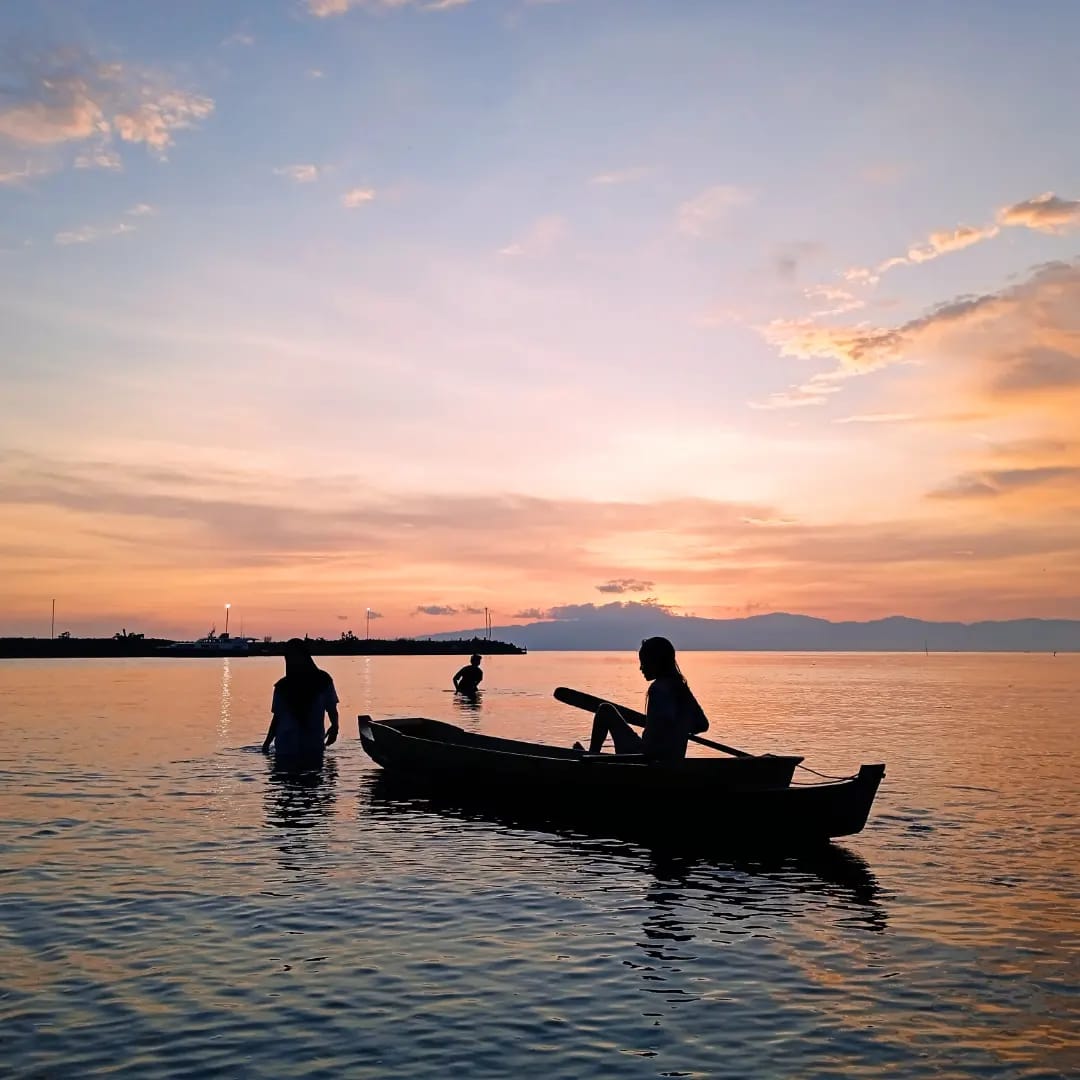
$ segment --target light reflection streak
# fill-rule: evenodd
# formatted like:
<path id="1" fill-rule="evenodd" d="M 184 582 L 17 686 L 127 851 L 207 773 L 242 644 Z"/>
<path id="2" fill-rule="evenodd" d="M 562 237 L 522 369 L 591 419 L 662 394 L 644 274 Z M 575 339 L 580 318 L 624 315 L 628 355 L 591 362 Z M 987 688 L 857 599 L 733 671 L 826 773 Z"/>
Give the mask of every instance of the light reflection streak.
<path id="1" fill-rule="evenodd" d="M 231 696 L 231 686 L 232 676 L 230 662 L 230 658 L 226 657 L 223 660 L 220 709 L 218 728 L 219 735 L 224 740 L 228 733 L 230 726 Z"/>

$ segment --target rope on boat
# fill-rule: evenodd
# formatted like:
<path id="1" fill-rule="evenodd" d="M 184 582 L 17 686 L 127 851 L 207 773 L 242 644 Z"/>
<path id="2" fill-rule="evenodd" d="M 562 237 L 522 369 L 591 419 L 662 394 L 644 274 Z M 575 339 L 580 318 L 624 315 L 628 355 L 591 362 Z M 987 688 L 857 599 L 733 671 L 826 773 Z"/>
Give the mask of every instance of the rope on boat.
<path id="1" fill-rule="evenodd" d="M 800 763 L 797 768 L 802 769 L 824 780 L 842 782 L 856 779 L 856 775 L 841 777 L 833 776 L 819 772 Z M 798 786 L 800 782 L 796 781 L 792 781 L 792 786 Z M 812 782 L 803 782 L 804 785 L 814 783 Z"/>

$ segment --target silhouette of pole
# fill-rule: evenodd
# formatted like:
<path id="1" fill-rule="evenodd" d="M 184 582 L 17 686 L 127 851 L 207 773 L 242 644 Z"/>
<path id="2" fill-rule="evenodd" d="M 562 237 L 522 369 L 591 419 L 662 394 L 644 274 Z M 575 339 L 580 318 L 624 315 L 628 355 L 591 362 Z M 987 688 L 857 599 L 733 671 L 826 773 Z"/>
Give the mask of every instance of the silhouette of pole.
<path id="1" fill-rule="evenodd" d="M 367 607 L 366 612 L 365 635 L 366 640 L 370 640 L 370 625 L 371 609 Z"/>
<path id="2" fill-rule="evenodd" d="M 56 603 L 55 599 L 52 599 L 52 610 L 50 628 L 50 639 L 54 639 L 55 635 L 55 607 Z"/>
<path id="3" fill-rule="evenodd" d="M 225 604 L 226 618 L 224 635 L 228 637 L 228 633 L 229 615 L 231 606 L 230 602 Z"/>

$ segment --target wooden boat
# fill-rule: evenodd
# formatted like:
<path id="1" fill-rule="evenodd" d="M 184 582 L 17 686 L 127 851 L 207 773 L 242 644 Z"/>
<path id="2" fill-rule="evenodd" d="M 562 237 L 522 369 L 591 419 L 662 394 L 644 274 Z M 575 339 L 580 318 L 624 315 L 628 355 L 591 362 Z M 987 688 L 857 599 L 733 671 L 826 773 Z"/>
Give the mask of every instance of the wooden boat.
<path id="1" fill-rule="evenodd" d="M 483 735 L 436 720 L 418 717 L 377 721 L 365 715 L 358 718 L 363 750 L 391 775 L 430 789 L 448 791 L 476 800 L 521 806 L 540 805 L 589 828 L 635 823 L 665 833 L 677 828 L 683 835 L 730 835 L 733 840 L 758 836 L 784 840 L 819 840 L 858 833 L 864 826 L 884 772 L 884 765 L 864 765 L 856 777 L 813 784 L 792 784 L 793 771 L 803 758 L 795 756 L 694 757 L 673 763 L 649 762 L 635 755 L 591 754 L 579 750 Z"/>

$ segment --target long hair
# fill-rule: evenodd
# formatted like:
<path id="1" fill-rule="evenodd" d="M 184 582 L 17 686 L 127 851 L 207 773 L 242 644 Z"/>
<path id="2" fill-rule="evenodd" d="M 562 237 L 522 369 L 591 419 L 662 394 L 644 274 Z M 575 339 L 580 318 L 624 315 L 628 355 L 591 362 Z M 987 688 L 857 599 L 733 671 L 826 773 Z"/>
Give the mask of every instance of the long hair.
<path id="1" fill-rule="evenodd" d="M 643 640 L 639 650 L 639 656 L 643 670 L 650 679 L 665 677 L 673 678 L 677 682 L 679 696 L 682 700 L 682 706 L 690 719 L 690 729 L 692 733 L 697 734 L 708 729 L 708 720 L 678 665 L 674 645 L 665 637 L 651 637 Z M 651 683 L 645 698 L 647 702 L 652 689 Z"/>
<path id="2" fill-rule="evenodd" d="M 297 722 L 305 723 L 316 698 L 330 682 L 330 676 L 316 665 L 305 642 L 298 638 L 292 638 L 285 644 L 284 655 L 286 675 L 276 683 Z"/>
<path id="3" fill-rule="evenodd" d="M 661 637 L 652 637 L 642 640 L 639 652 L 639 657 L 643 665 L 647 663 L 650 669 L 656 672 L 657 677 L 662 676 L 676 677 L 685 686 L 686 680 L 677 664 L 675 648 L 667 638 Z"/>

